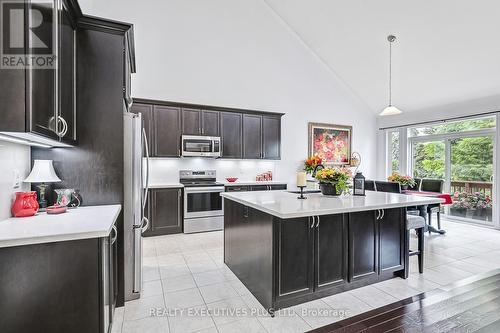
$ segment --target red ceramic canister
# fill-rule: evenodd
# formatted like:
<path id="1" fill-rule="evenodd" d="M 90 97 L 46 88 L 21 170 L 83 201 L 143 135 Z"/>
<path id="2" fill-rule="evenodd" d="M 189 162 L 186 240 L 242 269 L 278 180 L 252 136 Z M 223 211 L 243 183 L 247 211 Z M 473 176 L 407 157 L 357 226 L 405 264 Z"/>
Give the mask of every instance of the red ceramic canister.
<path id="1" fill-rule="evenodd" d="M 16 192 L 16 198 L 12 206 L 11 211 L 12 215 L 16 217 L 26 217 L 35 215 L 39 209 L 39 205 L 37 201 L 37 195 L 35 191 L 31 191 L 27 192 Z"/>

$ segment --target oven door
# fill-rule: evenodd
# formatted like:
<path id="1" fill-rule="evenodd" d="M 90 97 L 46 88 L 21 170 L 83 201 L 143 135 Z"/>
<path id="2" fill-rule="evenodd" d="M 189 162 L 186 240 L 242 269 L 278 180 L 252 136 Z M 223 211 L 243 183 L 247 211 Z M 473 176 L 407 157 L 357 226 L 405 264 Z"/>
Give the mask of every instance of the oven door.
<path id="1" fill-rule="evenodd" d="M 193 156 L 216 157 L 220 157 L 220 137 L 192 136 L 188 136 L 184 135 L 182 138 L 182 156 L 192 157 Z"/>
<path id="2" fill-rule="evenodd" d="M 186 219 L 204 217 L 222 216 L 224 214 L 223 205 L 223 199 L 219 194 L 225 191 L 223 186 L 216 186 L 214 187 L 186 187 L 184 190 L 184 218 Z"/>

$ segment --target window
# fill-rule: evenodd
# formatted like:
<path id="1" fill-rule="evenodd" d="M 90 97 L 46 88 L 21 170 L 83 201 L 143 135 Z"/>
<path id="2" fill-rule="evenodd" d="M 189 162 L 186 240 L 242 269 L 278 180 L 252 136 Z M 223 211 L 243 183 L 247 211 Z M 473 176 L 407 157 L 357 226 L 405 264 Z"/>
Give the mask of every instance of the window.
<path id="1" fill-rule="evenodd" d="M 486 129 L 494 129 L 496 124 L 495 123 L 495 117 L 487 117 L 483 118 L 458 121 L 450 122 L 443 123 L 430 126 L 408 128 L 408 137 L 418 137 L 422 136 L 435 135 L 456 133 Z"/>
<path id="2" fill-rule="evenodd" d="M 400 138 L 399 131 L 392 131 L 388 133 L 388 138 L 389 142 L 388 147 L 389 153 L 388 151 L 389 161 L 389 174 L 391 174 L 395 172 L 400 172 Z"/>

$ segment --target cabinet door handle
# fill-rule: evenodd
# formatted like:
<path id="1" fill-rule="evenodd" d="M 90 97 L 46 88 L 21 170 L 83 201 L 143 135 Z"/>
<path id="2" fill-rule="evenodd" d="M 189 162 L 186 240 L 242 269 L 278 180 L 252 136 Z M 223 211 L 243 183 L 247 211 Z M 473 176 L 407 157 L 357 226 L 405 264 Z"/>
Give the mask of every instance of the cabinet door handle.
<path id="1" fill-rule="evenodd" d="M 381 210 L 382 214 L 380 218 L 381 219 L 383 219 L 385 215 L 385 210 L 383 209 Z"/>
<path id="2" fill-rule="evenodd" d="M 317 218 L 316 228 L 318 228 L 320 223 L 320 217 L 319 216 L 315 217 Z"/>
<path id="3" fill-rule="evenodd" d="M 379 220 L 380 216 L 380 211 L 381 210 L 377 209 L 376 214 L 376 220 Z"/>
<path id="4" fill-rule="evenodd" d="M 60 116 L 57 116 L 56 127 L 55 125 L 57 134 L 60 138 L 64 137 L 67 132 L 68 128 L 68 125 L 64 118 Z M 62 126 L 62 128 L 60 132 L 59 131 L 59 122 L 61 122 Z"/>
<path id="5" fill-rule="evenodd" d="M 312 218 L 312 222 L 310 227 L 311 229 L 314 228 L 315 224 L 315 216 L 310 217 Z"/>
<path id="6" fill-rule="evenodd" d="M 245 206 L 244 209 L 244 218 L 248 218 L 249 216 L 249 210 L 247 206 Z"/>

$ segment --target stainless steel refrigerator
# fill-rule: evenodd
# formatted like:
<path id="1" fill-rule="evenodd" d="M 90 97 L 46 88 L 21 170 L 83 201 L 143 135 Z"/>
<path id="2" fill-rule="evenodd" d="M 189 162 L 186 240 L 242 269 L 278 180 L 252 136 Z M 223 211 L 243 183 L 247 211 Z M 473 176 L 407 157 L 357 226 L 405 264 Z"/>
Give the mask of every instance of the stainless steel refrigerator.
<path id="1" fill-rule="evenodd" d="M 142 124 L 142 115 L 130 113 L 124 107 L 124 157 L 125 161 L 124 172 L 124 257 L 125 301 L 127 301 L 139 298 L 142 288 L 142 233 L 148 229 L 149 222 L 145 214 L 146 202 L 148 193 L 149 163 L 149 157 L 147 139 Z M 143 157 L 144 155 L 146 164 L 143 171 Z"/>

